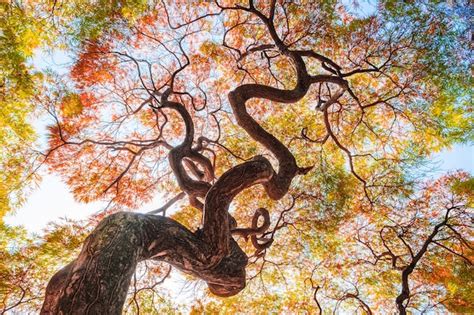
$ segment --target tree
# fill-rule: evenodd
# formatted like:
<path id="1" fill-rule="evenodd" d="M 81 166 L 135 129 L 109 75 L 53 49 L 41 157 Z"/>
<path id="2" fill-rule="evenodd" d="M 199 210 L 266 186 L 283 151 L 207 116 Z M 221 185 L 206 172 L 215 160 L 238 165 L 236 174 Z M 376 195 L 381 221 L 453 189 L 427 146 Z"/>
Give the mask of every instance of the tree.
<path id="1" fill-rule="evenodd" d="M 361 227 L 357 233 L 357 241 L 367 248 L 373 259 L 362 259 L 363 262 L 375 265 L 379 263 L 388 263 L 392 269 L 400 272 L 401 284 L 401 290 L 395 301 L 400 314 L 406 314 L 406 309 L 412 304 L 419 305 L 422 298 L 443 295 L 436 286 L 443 281 L 452 281 L 454 274 L 465 268 L 472 268 L 472 252 L 473 248 L 470 241 L 472 234 L 468 224 L 470 214 L 468 210 L 471 197 L 459 190 L 459 182 L 472 192 L 472 179 L 466 178 L 466 174 L 457 174 L 457 176 L 447 176 L 427 185 L 417 198 L 409 200 L 407 204 L 402 204 L 403 211 L 393 211 L 394 216 L 389 217 L 390 223 L 383 225 L 379 224 L 376 228 L 371 224 Z M 463 295 L 462 291 L 457 293 L 457 287 L 453 290 L 448 287 L 443 302 L 448 309 L 454 311 L 466 311 L 465 306 L 469 305 L 468 296 Z M 422 269 L 416 280 L 422 283 L 416 287 L 416 293 L 411 292 L 410 277 L 417 269 Z M 428 304 L 427 309 L 436 308 L 438 302 L 432 304 Z M 453 269 L 446 268 L 447 262 L 451 262 Z M 452 261 L 454 257 L 458 258 L 457 262 Z M 449 302 L 453 298 L 455 302 Z M 361 237 L 362 232 L 365 236 Z"/>
<path id="2" fill-rule="evenodd" d="M 77 58 L 67 77 L 53 79 L 36 101 L 53 119 L 44 160 L 51 171 L 62 175 L 78 200 L 85 202 L 101 199 L 111 201 L 106 215 L 86 239 L 77 258 L 55 274 L 48 283 L 42 313 L 121 313 L 139 262 L 158 260 L 205 281 L 213 295 L 230 298 L 246 288 L 247 275 L 277 286 L 279 278 L 264 276 L 271 267 L 282 275 L 298 268 L 296 280 L 314 290 L 313 301 L 295 304 L 299 295 L 288 295 L 285 306 L 311 310 L 344 307 L 371 313 L 375 303 L 404 312 L 413 300 L 408 278 L 437 244 L 464 273 L 472 268 L 468 229 L 464 224 L 470 204 L 456 202 L 447 208 L 431 206 L 424 196 L 418 198 L 413 170 L 421 167 L 430 153 L 455 143 L 472 141 L 472 112 L 468 110 L 470 98 L 469 54 L 461 8 L 433 2 L 405 3 L 381 2 L 374 14 L 364 17 L 350 11 L 355 7 L 328 1 L 249 1 L 135 3 L 118 1 L 115 6 L 105 5 L 95 13 L 75 2 L 70 6 L 88 14 L 73 14 L 77 21 L 71 26 Z M 378 267 L 390 257 L 393 269 L 382 279 L 402 288 L 386 305 L 383 297 L 368 294 Z M 126 207 L 135 208 L 151 199 L 160 191 L 168 192 L 169 201 L 151 214 L 118 211 Z M 136 288 L 127 306 L 138 312 L 149 306 Z M 374 257 L 352 260 L 354 250 L 360 245 Z M 182 202 L 184 196 L 189 200 L 171 217 L 165 217 L 166 210 Z M 348 284 L 333 283 L 325 275 L 346 275 Z M 365 236 L 378 230 L 382 244 L 369 242 Z M 70 8 L 55 8 L 57 17 L 71 18 Z M 446 211 L 432 229 L 434 211 Z M 408 217 L 414 211 L 413 221 L 393 220 L 394 216 Z M 418 221 L 417 203 L 422 203 L 423 217 Z M 402 282 L 391 276 L 401 267 Z M 427 235 L 417 235 L 412 229 L 427 229 Z M 461 183 L 470 182 L 466 174 L 458 176 Z M 262 297 L 254 293 L 254 310 Z M 158 274 L 166 278 L 170 269 L 162 269 Z M 449 307 L 449 302 L 439 299 L 440 306 Z M 340 260 L 329 256 L 330 252 L 340 254 Z M 230 309 L 241 307 L 239 303 L 225 306 Z M 451 186 L 445 183 L 442 188 L 450 192 Z M 458 231 L 453 222 L 462 224 Z M 461 293 L 456 297 L 468 301 Z"/>

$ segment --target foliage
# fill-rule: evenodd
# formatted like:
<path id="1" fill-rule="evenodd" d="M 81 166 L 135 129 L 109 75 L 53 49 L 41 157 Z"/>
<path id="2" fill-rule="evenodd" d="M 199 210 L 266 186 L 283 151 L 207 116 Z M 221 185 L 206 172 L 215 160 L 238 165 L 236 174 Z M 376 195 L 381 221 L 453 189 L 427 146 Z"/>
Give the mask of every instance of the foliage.
<path id="1" fill-rule="evenodd" d="M 91 229 L 83 224 L 65 221 L 50 225 L 41 236 L 31 236 L 22 228 L 8 226 L 3 223 L 0 227 L 0 254 L 2 258 L 0 265 L 0 291 L 2 311 L 26 311 L 40 308 L 42 301 L 44 287 L 50 276 L 56 269 L 58 265 L 67 264 L 78 250 L 87 233 Z"/>
<path id="2" fill-rule="evenodd" d="M 473 180 L 467 173 L 449 174 L 435 181 L 424 182 L 415 175 L 432 154 L 459 142 L 470 144 L 474 141 L 472 104 L 471 43 L 466 39 L 468 8 L 437 1 L 380 1 L 369 14 L 361 14 L 355 3 L 331 1 L 276 1 L 274 28 L 289 50 L 306 52 L 303 58 L 310 76 L 337 75 L 342 81 L 314 83 L 296 104 L 284 104 L 261 98 L 248 101 L 247 109 L 252 118 L 289 148 L 300 166 L 313 166 L 308 175 L 296 177 L 287 196 L 279 201 L 270 200 L 261 188 L 243 191 L 234 201 L 230 210 L 240 226 L 248 226 L 255 208 L 270 208 L 272 228 L 264 235 L 274 240 L 270 248 L 250 256 L 247 289 L 237 296 L 223 299 L 201 294 L 188 308 L 194 313 L 292 313 L 337 310 L 343 312 L 394 313 L 404 284 L 402 274 L 413 264 L 409 277 L 410 298 L 399 303 L 412 311 L 473 312 L 472 231 L 467 223 L 472 212 Z M 170 149 L 177 146 L 188 133 L 182 117 L 170 108 L 159 107 L 161 97 L 170 86 L 173 92 L 171 99 L 182 104 L 193 120 L 195 134 L 194 143 L 212 163 L 217 178 L 232 167 L 261 153 L 277 164 L 272 153 L 246 134 L 232 114 L 227 94 L 242 84 L 263 84 L 289 90 L 298 84 L 292 59 L 276 46 L 261 19 L 250 11 L 248 1 L 158 1 L 104 1 L 32 2 L 40 8 L 33 13 L 28 6 L 0 4 L 2 29 L 0 52 L 0 139 L 3 149 L 0 156 L 0 217 L 22 196 L 11 196 L 12 187 L 22 186 L 30 157 L 26 149 L 35 137 L 27 118 L 36 110 L 51 116 L 47 150 L 42 153 L 50 171 L 64 178 L 78 202 L 110 201 L 109 211 L 138 208 L 160 192 L 171 198 L 179 192 L 168 158 Z M 38 240 L 27 235 L 23 230 L 1 225 L 2 253 L 6 258 L 0 266 L 2 300 L 5 308 L 37 309 L 47 278 L 76 252 L 86 233 L 99 217 L 94 217 L 85 230 L 71 223 L 49 230 Z M 145 263 L 137 272 L 125 311 L 132 313 L 178 312 L 178 303 L 169 300 L 158 284 L 170 274 L 166 266 Z M 39 46 L 66 50 L 76 58 L 64 77 L 46 79 L 27 62 Z M 190 228 L 197 228 L 202 214 L 186 202 L 179 201 L 172 217 Z M 271 13 L 271 1 L 255 1 L 254 9 L 268 17 Z M 198 178 L 206 170 L 189 162 L 185 168 Z M 238 241 L 249 255 L 255 251 L 243 238 Z"/>
<path id="3" fill-rule="evenodd" d="M 36 86 L 41 79 L 40 75 L 36 73 L 28 66 L 27 61 L 32 55 L 34 50 L 43 39 L 35 34 L 41 34 L 43 30 L 41 23 L 19 6 L 2 2 L 0 8 L 0 144 L 3 149 L 0 153 L 0 219 L 15 206 L 19 205 L 23 200 L 22 188 L 24 184 L 28 158 L 28 146 L 35 140 L 35 134 L 28 120 L 29 115 L 33 110 L 32 99 L 37 91 Z"/>

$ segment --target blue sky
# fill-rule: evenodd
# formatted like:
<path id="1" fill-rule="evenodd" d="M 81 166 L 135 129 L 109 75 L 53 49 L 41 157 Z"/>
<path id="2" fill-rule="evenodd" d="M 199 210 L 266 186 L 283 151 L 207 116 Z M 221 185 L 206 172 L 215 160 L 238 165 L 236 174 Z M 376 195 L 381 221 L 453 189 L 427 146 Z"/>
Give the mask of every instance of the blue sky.
<path id="1" fill-rule="evenodd" d="M 460 169 L 467 171 L 472 175 L 474 175 L 474 147 L 467 145 L 455 145 L 452 149 L 443 151 L 432 156 L 432 159 L 435 164 L 439 164 L 439 169 L 437 173 L 443 173 Z"/>

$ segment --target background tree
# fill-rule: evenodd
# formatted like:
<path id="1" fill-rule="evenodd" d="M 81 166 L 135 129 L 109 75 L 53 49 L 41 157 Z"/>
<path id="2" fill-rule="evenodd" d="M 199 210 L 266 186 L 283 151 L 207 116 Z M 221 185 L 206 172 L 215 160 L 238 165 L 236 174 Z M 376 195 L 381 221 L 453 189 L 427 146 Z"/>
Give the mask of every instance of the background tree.
<path id="1" fill-rule="evenodd" d="M 369 313 L 382 310 L 439 307 L 472 309 L 465 292 L 447 288 L 465 275 L 472 269 L 469 227 L 464 225 L 470 208 L 465 191 L 456 191 L 456 198 L 441 197 L 432 205 L 429 190 L 451 191 L 448 178 L 418 193 L 416 172 L 431 153 L 457 142 L 472 142 L 471 81 L 463 8 L 432 2 L 406 3 L 380 2 L 370 15 L 359 16 L 352 5 L 326 1 L 174 2 L 166 3 L 104 2 L 98 11 L 80 1 L 44 7 L 51 14 L 57 33 L 67 33 L 77 58 L 66 77 L 48 79 L 44 92 L 36 94 L 36 103 L 53 118 L 44 159 L 51 171 L 63 177 L 79 201 L 109 200 L 107 211 L 91 220 L 91 227 L 109 213 L 140 206 L 160 192 L 168 192 L 166 205 L 148 215 L 122 211 L 104 218 L 85 241 L 79 256 L 51 278 L 41 312 L 120 312 L 124 304 L 129 312 L 160 312 L 154 302 L 158 284 L 170 274 L 167 265 L 153 263 L 162 261 L 206 282 L 212 294 L 226 297 L 247 289 L 235 297 L 219 301 L 206 296 L 193 309 L 224 309 L 236 311 L 300 310 L 357 309 Z M 434 244 L 458 270 L 443 281 L 417 275 L 436 265 L 430 261 Z M 19 289 L 4 296 L 6 308 L 29 305 L 32 293 Z M 5 267 L 9 289 L 25 282 Z M 69 229 L 60 236 L 79 241 L 90 228 L 79 234 Z M 468 174 L 455 176 L 464 188 L 469 183 Z M 408 277 L 415 271 L 417 287 L 414 291 Z M 380 242 L 366 240 L 373 233 L 378 233 Z M 164 214 L 171 206 L 176 210 L 171 219 Z M 55 256 L 35 248 L 39 256 Z"/>

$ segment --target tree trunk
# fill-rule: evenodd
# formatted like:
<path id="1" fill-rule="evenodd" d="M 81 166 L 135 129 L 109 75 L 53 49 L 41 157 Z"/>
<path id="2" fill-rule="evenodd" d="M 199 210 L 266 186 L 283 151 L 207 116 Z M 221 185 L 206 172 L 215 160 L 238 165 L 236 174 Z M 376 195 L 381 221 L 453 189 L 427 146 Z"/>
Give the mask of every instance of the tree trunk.
<path id="1" fill-rule="evenodd" d="M 245 287 L 245 268 L 247 264 L 247 257 L 235 242 L 231 239 L 230 254 L 209 270 L 209 262 L 213 256 L 211 248 L 203 241 L 199 232 L 193 233 L 177 222 L 165 217 L 122 212 L 106 217 L 87 239 L 78 258 L 61 270 L 50 280 L 46 292 L 46 298 L 40 314 L 120 314 L 127 295 L 129 284 L 138 262 L 147 259 L 166 261 L 183 271 L 207 281 L 212 292 L 218 295 L 225 296 L 236 294 Z"/>
<path id="2" fill-rule="evenodd" d="M 237 294 L 245 287 L 245 270 L 248 260 L 246 255 L 232 238 L 229 223 L 228 207 L 233 198 L 242 190 L 253 185 L 269 181 L 274 173 L 272 166 L 266 159 L 261 157 L 239 165 L 224 173 L 208 192 L 205 200 L 203 228 L 193 232 L 174 220 L 161 216 L 123 212 L 116 213 L 105 218 L 87 238 L 77 259 L 72 262 L 53 276 L 46 289 L 46 295 L 41 314 L 120 314 L 126 298 L 130 281 L 138 262 L 149 259 L 167 262 L 184 272 L 195 276 L 207 282 L 211 292 L 219 296 L 229 296 Z"/>

